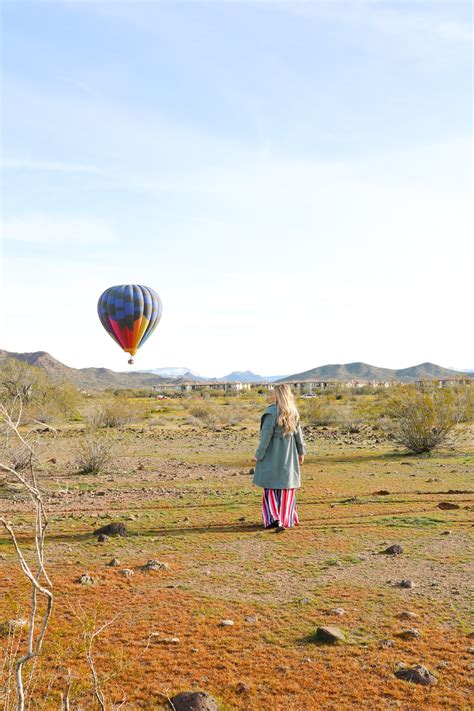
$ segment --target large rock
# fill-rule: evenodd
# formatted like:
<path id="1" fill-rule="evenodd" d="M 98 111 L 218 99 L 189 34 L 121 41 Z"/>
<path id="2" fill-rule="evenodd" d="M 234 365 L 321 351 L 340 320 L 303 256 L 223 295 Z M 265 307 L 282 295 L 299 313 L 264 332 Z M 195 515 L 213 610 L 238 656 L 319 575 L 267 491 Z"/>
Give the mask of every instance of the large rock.
<path id="1" fill-rule="evenodd" d="M 343 632 L 337 627 L 333 626 L 322 626 L 317 628 L 315 636 L 316 641 L 329 644 L 334 644 L 340 641 L 345 641 L 345 636 Z"/>
<path id="2" fill-rule="evenodd" d="M 94 535 L 103 535 L 107 536 L 111 535 L 126 536 L 127 534 L 127 529 L 125 523 L 121 522 L 113 522 L 102 527 L 94 531 Z"/>
<path id="3" fill-rule="evenodd" d="M 399 544 L 393 544 L 386 548 L 383 552 L 384 554 L 391 555 L 398 555 L 402 553 L 403 553 L 403 547 Z"/>
<path id="4" fill-rule="evenodd" d="M 219 711 L 217 703 L 211 696 L 204 692 L 184 692 L 173 697 L 171 700 L 173 704 L 175 711 Z"/>
<path id="5" fill-rule="evenodd" d="M 400 679 L 413 683 L 429 686 L 430 685 L 436 685 L 438 682 L 437 678 L 432 675 L 427 668 L 422 665 L 418 665 L 408 668 L 402 668 L 395 672 L 395 676 Z"/>
<path id="6" fill-rule="evenodd" d="M 438 508 L 444 510 L 453 510 L 460 509 L 460 505 L 450 502 L 441 502 L 438 504 Z"/>

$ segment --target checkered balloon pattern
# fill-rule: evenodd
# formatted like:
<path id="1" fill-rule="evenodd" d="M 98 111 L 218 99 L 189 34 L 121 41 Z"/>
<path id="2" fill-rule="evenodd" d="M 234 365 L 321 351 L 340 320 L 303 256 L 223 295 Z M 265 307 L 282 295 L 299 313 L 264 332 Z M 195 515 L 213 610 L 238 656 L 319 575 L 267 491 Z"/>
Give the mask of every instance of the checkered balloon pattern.
<path id="1" fill-rule="evenodd" d="M 98 303 L 98 315 L 103 326 L 108 333 L 123 350 L 133 356 L 154 331 L 162 316 L 162 303 L 160 298 L 154 290 L 148 287 L 140 285 L 118 285 L 106 289 L 100 297 Z"/>

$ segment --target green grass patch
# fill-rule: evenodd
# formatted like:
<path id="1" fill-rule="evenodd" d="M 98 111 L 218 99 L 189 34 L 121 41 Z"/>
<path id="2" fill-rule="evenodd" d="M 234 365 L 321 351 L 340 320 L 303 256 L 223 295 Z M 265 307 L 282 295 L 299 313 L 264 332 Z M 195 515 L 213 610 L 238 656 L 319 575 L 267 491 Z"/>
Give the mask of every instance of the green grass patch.
<path id="1" fill-rule="evenodd" d="M 393 516 L 380 518 L 379 523 L 386 526 L 395 527 L 427 527 L 436 526 L 440 524 L 446 525 L 446 520 L 425 516 L 427 517 Z"/>

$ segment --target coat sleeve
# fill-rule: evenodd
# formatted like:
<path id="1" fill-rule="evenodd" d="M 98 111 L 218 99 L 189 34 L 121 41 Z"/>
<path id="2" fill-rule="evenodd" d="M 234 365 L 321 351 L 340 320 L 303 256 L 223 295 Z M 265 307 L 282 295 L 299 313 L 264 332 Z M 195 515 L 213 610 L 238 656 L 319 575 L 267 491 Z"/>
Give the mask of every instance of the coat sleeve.
<path id="1" fill-rule="evenodd" d="M 264 457 L 267 449 L 272 437 L 274 431 L 275 423 L 275 417 L 270 413 L 265 413 L 262 418 L 261 430 L 260 437 L 260 442 L 256 452 L 256 456 L 257 460 L 262 460 Z"/>
<path id="2" fill-rule="evenodd" d="M 306 453 L 306 448 L 302 431 L 301 426 L 298 422 L 298 426 L 294 436 L 295 436 L 295 439 L 297 451 L 299 455 L 305 455 Z"/>

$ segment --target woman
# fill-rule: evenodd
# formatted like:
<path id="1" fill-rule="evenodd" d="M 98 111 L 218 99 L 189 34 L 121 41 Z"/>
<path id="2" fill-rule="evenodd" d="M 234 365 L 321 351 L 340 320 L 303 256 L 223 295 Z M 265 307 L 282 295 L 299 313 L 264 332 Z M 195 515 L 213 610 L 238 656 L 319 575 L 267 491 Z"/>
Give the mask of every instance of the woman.
<path id="1" fill-rule="evenodd" d="M 272 403 L 265 411 L 261 419 L 261 428 L 260 442 L 254 458 L 256 463 L 253 480 L 254 484 L 264 489 L 262 503 L 264 528 L 273 528 L 280 532 L 299 523 L 296 507 L 295 490 L 301 486 L 300 467 L 304 460 L 305 448 L 299 419 L 299 415 L 291 389 L 287 384 L 276 384 L 272 393 Z"/>

